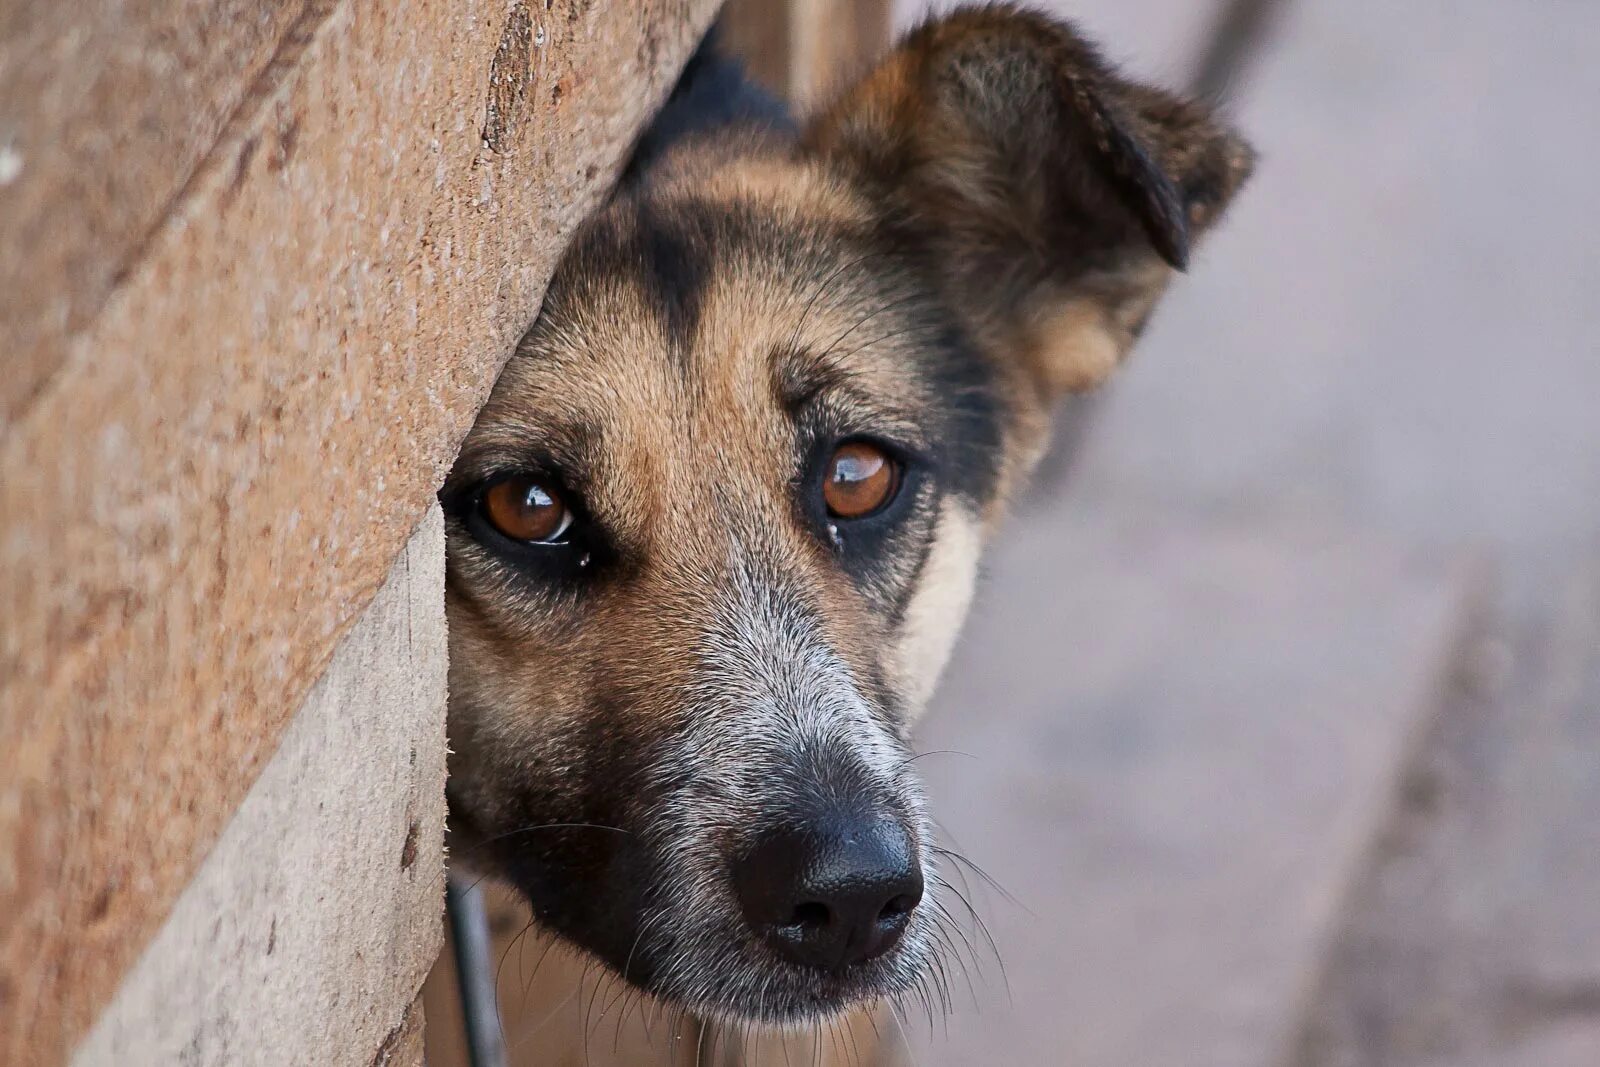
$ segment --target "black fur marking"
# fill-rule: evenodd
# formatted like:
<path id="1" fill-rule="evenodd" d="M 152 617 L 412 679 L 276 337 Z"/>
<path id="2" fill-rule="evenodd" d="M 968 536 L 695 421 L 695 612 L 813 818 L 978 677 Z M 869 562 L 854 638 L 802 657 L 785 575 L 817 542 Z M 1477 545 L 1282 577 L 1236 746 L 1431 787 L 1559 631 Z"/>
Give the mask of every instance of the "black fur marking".
<path id="1" fill-rule="evenodd" d="M 935 396 L 939 397 L 942 420 L 934 457 L 947 490 L 960 496 L 979 509 L 993 498 L 1003 449 L 1002 433 L 1003 411 L 997 391 L 997 372 L 953 322 L 947 324 L 923 347 L 923 361 Z"/>
<path id="2" fill-rule="evenodd" d="M 637 290 L 656 318 L 668 348 L 686 374 L 690 368 L 690 354 L 698 327 L 706 286 L 718 269 L 716 250 L 702 219 L 688 217 L 675 206 L 669 211 L 641 197 L 627 197 L 582 227 L 551 283 L 541 318 L 547 322 L 564 322 L 576 310 L 605 306 L 608 292 L 626 286 Z"/>
<path id="3" fill-rule="evenodd" d="M 673 352 L 686 375 L 691 372 L 691 356 L 706 288 L 716 267 L 713 245 L 700 234 L 664 215 L 644 201 L 637 210 L 637 238 L 641 269 L 641 281 Z"/>
<path id="4" fill-rule="evenodd" d="M 658 159 L 680 141 L 736 125 L 756 125 L 791 136 L 798 132 L 785 104 L 748 79 L 741 62 L 722 53 L 713 27 L 686 66 L 670 97 L 637 143 L 623 178 L 624 185 L 635 185 Z"/>

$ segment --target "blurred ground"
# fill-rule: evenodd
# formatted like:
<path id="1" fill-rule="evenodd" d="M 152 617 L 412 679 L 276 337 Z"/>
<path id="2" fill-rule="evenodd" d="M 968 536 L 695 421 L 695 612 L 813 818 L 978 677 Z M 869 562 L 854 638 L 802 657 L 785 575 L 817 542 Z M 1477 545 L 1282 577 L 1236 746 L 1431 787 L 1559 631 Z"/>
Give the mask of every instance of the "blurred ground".
<path id="1" fill-rule="evenodd" d="M 1103 1065 L 1591 1065 L 1600 1062 L 1600 447 L 1600 207 L 1592 191 L 1600 134 L 1591 112 L 1600 95 L 1600 7 L 1582 0 L 1290 3 L 1275 39 L 1241 88 L 1234 113 L 1263 155 L 1256 180 L 1169 299 L 1132 363 L 1100 402 L 1068 412 L 1072 456 L 1058 456 L 995 555 L 973 622 L 923 733 L 923 748 L 961 750 L 925 759 L 938 811 L 955 845 L 1015 895 L 1015 904 L 970 877 L 973 897 L 997 940 L 1011 990 L 974 929 L 982 973 L 971 989 L 953 974 L 955 1012 L 930 1041 L 925 1021 L 909 1028 L 918 1063 Z M 1194 0 L 1057 0 L 1134 72 L 1181 85 L 1213 9 Z"/>

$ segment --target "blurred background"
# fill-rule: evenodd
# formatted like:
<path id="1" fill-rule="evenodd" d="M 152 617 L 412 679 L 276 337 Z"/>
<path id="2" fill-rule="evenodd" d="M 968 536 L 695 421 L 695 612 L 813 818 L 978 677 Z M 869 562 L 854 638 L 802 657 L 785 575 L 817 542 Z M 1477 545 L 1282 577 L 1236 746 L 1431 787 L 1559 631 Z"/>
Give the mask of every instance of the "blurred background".
<path id="1" fill-rule="evenodd" d="M 1132 76 L 1178 88 L 1206 82 L 1260 152 L 1258 170 L 1109 387 L 1063 412 L 1054 449 L 989 558 L 972 618 L 918 739 L 964 928 L 940 979 L 949 1014 L 863 1021 L 808 1043 L 722 1041 L 687 1019 L 668 1042 L 589 960 L 538 943 L 520 903 L 490 908 L 501 1038 L 516 1065 L 857 1063 L 1093 1067 L 1595 1067 L 1600 1064 L 1600 128 L 1600 3 L 1585 0 L 1027 0 L 1077 20 Z M 767 83 L 807 107 L 930 8 L 904 0 L 640 0 L 0 0 L 0 612 L 0 1064 L 423 1063 L 464 1063 L 460 999 L 443 939 L 446 646 L 440 481 L 579 220 L 605 196 L 643 125 L 715 18 Z"/>
<path id="2" fill-rule="evenodd" d="M 1107 1065 L 1592 1065 L 1600 1062 L 1600 260 L 1596 196 L 1599 5 L 1456 0 L 1267 3 L 1267 32 L 1230 89 L 1230 112 L 1261 153 L 1257 173 L 1104 395 L 1066 415 L 1058 451 L 993 557 L 970 625 L 922 732 L 923 764 L 950 840 L 1015 900 L 969 872 L 970 894 L 997 946 L 974 933 L 974 989 L 954 977 L 955 1014 L 912 1038 L 918 1063 Z M 1172 86 L 1189 83 L 1218 7 L 1193 0 L 1052 0 L 1132 72 Z M 902 25 L 926 9 L 900 4 Z"/>

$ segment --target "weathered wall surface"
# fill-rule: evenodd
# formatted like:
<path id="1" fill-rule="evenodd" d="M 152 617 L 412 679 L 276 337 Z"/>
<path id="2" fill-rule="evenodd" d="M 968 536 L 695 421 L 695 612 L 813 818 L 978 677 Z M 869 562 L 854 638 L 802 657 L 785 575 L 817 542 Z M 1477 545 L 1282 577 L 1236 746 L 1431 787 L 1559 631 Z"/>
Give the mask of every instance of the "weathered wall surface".
<path id="1" fill-rule="evenodd" d="M 287 729 L 282 741 L 169 916 L 76 1053 L 78 1066 L 135 1064 L 368 1064 L 403 1031 L 419 989 L 442 941 L 446 667 L 442 517 L 436 507 L 429 514 Z"/>
<path id="2" fill-rule="evenodd" d="M 4 130 L 0 129 L 0 220 L 7 382 L 0 414 L 0 915 L 0 1062 L 54 1062 L 75 1046 L 172 907 L 427 506 L 493 376 L 530 319 L 565 237 L 608 186 L 634 135 L 714 12 L 709 0 L 289 0 L 247 6 L 232 0 L 71 4 L 22 0 L 0 18 Z"/>

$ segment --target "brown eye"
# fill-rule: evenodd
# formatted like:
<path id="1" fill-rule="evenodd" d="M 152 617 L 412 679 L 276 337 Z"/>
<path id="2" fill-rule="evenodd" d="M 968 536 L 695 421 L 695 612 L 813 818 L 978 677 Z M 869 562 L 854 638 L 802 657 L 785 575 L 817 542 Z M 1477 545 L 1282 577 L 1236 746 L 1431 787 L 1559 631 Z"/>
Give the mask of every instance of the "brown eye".
<path id="1" fill-rule="evenodd" d="M 530 476 L 517 475 L 507 478 L 493 485 L 484 495 L 482 505 L 483 514 L 494 528 L 502 535 L 513 540 L 537 543 L 554 543 L 567 531 L 573 521 L 572 513 L 556 491 L 548 484 Z"/>
<path id="2" fill-rule="evenodd" d="M 823 484 L 823 497 L 828 513 L 835 518 L 852 519 L 864 517 L 881 509 L 893 499 L 900 482 L 900 465 L 881 449 L 869 443 L 857 441 L 840 445 L 829 460 Z"/>

